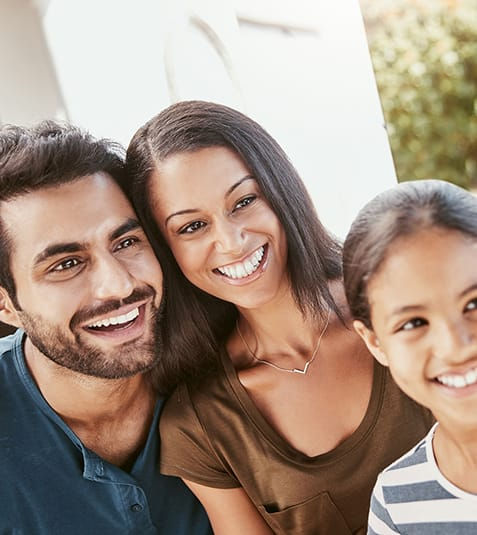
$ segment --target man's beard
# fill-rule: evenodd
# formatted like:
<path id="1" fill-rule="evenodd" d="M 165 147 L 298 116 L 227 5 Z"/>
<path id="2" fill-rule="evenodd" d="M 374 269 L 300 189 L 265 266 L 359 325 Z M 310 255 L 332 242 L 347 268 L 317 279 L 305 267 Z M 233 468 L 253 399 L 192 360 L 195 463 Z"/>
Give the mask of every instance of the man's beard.
<path id="1" fill-rule="evenodd" d="M 84 309 L 77 312 L 70 321 L 69 333 L 57 325 L 53 325 L 44 320 L 41 316 L 29 313 L 23 310 L 18 311 L 23 329 L 34 346 L 45 356 L 60 366 L 79 373 L 99 378 L 110 379 L 124 378 L 148 371 L 156 365 L 160 357 L 162 345 L 160 322 L 164 306 L 162 298 L 160 306 L 156 307 L 153 302 L 157 293 L 150 286 L 135 290 L 128 298 L 118 301 L 111 301 L 93 309 Z M 82 328 L 76 328 L 78 324 L 116 310 L 122 306 L 138 302 L 148 297 L 152 297 L 150 317 L 143 318 L 146 330 L 149 324 L 151 332 L 147 338 L 135 340 L 113 347 L 106 352 L 83 340 Z M 75 342 L 72 341 L 71 334 L 73 332 Z"/>

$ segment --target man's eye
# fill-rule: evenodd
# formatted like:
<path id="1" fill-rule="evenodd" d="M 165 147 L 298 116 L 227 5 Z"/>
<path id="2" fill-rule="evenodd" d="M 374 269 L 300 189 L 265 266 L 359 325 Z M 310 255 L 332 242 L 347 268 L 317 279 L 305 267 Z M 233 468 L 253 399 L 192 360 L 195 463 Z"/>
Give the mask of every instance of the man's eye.
<path id="1" fill-rule="evenodd" d="M 401 326 L 398 330 L 399 331 L 408 331 L 427 325 L 427 321 L 422 318 L 414 318 L 407 321 L 403 324 Z"/>
<path id="2" fill-rule="evenodd" d="M 138 239 L 134 237 L 128 237 L 120 242 L 116 247 L 116 250 L 119 250 L 128 248 L 134 245 L 138 242 Z"/>
<path id="3" fill-rule="evenodd" d="M 178 233 L 181 234 L 191 234 L 206 226 L 206 223 L 202 221 L 195 221 L 191 223 L 190 223 L 179 229 Z"/>
<path id="4" fill-rule="evenodd" d="M 234 207 L 233 211 L 238 210 L 239 210 L 252 203 L 255 201 L 256 197 L 255 195 L 250 195 L 238 201 Z"/>
<path id="5" fill-rule="evenodd" d="M 65 260 L 56 265 L 51 271 L 54 272 L 60 272 L 68 270 L 80 265 L 80 261 L 78 259 L 74 258 L 70 258 L 70 259 Z"/>

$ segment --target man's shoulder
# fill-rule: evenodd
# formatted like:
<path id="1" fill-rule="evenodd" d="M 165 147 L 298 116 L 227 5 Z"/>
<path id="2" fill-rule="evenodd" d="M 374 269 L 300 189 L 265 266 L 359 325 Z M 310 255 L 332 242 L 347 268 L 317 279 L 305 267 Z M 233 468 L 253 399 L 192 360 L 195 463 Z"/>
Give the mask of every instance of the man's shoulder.
<path id="1" fill-rule="evenodd" d="M 18 331 L 14 333 L 4 337 L 0 338 L 0 359 L 11 352 L 13 348 L 18 342 Z"/>
<path id="2" fill-rule="evenodd" d="M 10 335 L 0 338 L 0 370 L 3 368 L 8 367 L 12 365 L 13 352 L 15 347 L 21 347 L 21 332 L 17 331 Z"/>

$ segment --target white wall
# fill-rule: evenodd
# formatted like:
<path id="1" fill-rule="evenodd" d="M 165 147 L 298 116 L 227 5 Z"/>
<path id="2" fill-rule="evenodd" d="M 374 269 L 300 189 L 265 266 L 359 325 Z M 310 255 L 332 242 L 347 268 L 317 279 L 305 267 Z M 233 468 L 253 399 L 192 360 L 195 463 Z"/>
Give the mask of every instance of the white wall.
<path id="1" fill-rule="evenodd" d="M 45 118 L 65 118 L 65 111 L 54 68 L 47 47 L 41 21 L 33 4 L 27 0 L 0 0 L 0 123 L 31 124 Z"/>
<path id="2" fill-rule="evenodd" d="M 196 98 L 219 101 L 242 110 L 260 122 L 281 143 L 304 178 L 325 224 L 342 237 L 359 207 L 374 194 L 396 181 L 357 0 L 259 0 L 41 0 L 37 1 L 68 117 L 97 135 L 112 137 L 126 144 L 140 125 L 174 100 Z M 53 114 L 58 105 L 43 108 Z M 0 92 L 0 111 L 6 107 Z M 26 0 L 1 0 L 11 4 Z M 22 31 L 31 35 L 27 25 Z"/>

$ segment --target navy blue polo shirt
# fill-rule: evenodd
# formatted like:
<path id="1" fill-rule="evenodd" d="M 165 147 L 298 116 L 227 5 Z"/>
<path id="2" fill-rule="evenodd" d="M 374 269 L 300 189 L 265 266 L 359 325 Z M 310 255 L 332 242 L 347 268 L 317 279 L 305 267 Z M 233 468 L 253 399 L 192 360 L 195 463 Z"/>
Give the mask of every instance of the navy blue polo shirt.
<path id="1" fill-rule="evenodd" d="M 162 401 L 158 401 L 147 441 L 129 473 L 107 462 L 85 447 L 74 433 L 51 408 L 40 393 L 25 364 L 22 346 L 23 332 L 19 330 L 13 335 L 0 339 L 0 534 L 31 535 L 130 535 L 208 535 L 212 533 L 205 513 L 196 499 L 179 479 L 161 475 L 158 470 L 159 440 L 157 427 Z"/>

